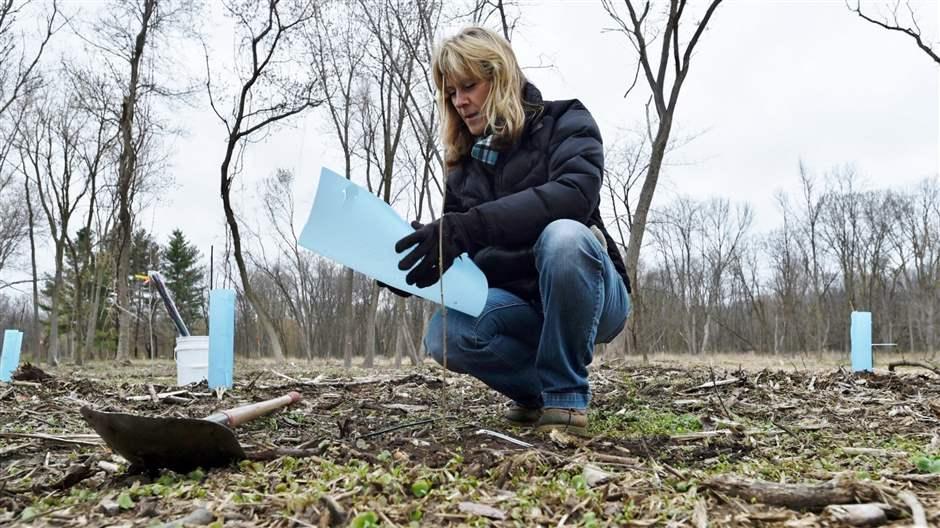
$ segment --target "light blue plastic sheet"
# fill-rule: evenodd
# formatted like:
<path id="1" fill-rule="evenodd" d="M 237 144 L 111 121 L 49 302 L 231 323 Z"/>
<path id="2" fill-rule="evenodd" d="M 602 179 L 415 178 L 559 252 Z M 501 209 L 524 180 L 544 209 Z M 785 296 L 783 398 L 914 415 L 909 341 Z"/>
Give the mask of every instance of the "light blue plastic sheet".
<path id="1" fill-rule="evenodd" d="M 219 387 L 231 388 L 233 384 L 234 354 L 235 293 L 233 289 L 214 289 L 210 291 L 209 308 L 209 341 L 208 386 L 213 389 Z"/>
<path id="2" fill-rule="evenodd" d="M 4 334 L 2 353 L 0 353 L 0 381 L 6 382 L 10 382 L 12 374 L 17 368 L 19 363 L 22 338 L 22 332 L 17 330 L 7 329 Z"/>
<path id="3" fill-rule="evenodd" d="M 404 254 L 397 254 L 394 249 L 395 242 L 415 230 L 387 204 L 366 190 L 328 169 L 323 168 L 311 213 L 299 239 L 299 245 L 361 273 L 395 287 L 435 302 L 441 302 L 440 285 L 435 284 L 426 288 L 418 288 L 405 282 L 406 272 L 398 270 L 397 264 Z M 444 305 L 472 316 L 480 315 L 485 304 L 488 288 L 485 276 L 468 256 L 464 255 L 458 258 L 443 276 L 444 290 Z"/>
<path id="4" fill-rule="evenodd" d="M 872 352 L 872 321 L 870 312 L 859 312 L 853 311 L 851 315 L 851 360 L 853 372 L 866 371 L 872 371 L 873 367 Z"/>

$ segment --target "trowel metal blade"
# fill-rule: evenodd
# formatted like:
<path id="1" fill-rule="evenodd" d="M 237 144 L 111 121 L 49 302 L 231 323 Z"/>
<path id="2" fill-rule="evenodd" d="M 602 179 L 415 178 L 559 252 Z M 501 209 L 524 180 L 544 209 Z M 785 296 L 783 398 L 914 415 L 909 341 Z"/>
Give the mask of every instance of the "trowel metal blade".
<path id="1" fill-rule="evenodd" d="M 83 406 L 80 413 L 109 446 L 133 464 L 149 469 L 167 468 L 179 472 L 187 472 L 199 467 L 205 468 L 223 466 L 235 460 L 244 459 L 246 455 L 237 440 L 233 431 L 224 425 L 201 419 L 135 416 L 130 414 L 102 412 Z"/>

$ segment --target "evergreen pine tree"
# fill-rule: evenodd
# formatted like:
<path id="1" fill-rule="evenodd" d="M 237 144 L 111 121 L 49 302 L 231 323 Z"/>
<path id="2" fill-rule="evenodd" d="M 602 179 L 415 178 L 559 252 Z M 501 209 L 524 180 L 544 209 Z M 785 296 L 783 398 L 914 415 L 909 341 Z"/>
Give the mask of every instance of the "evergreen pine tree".
<path id="1" fill-rule="evenodd" d="M 102 308 L 108 295 L 108 284 L 98 284 L 98 292 L 95 292 L 94 266 L 109 266 L 109 257 L 99 249 L 94 248 L 94 233 L 83 227 L 75 233 L 72 247 L 67 246 L 64 258 L 63 281 L 59 294 L 60 298 L 59 315 L 59 334 L 64 335 L 72 330 L 78 332 L 78 338 L 82 336 L 90 300 L 97 293 L 100 303 L 97 312 L 95 344 L 105 349 L 112 349 L 116 344 L 116 329 L 112 328 L 107 307 Z M 49 333 L 53 277 L 49 274 L 45 274 L 38 307 L 46 316 L 43 322 L 44 332 Z M 81 276 L 82 292 L 76 292 L 77 281 L 76 268 Z M 80 296 L 82 305 L 77 307 Z M 109 271 L 103 271 L 104 275 L 108 275 Z"/>
<path id="2" fill-rule="evenodd" d="M 152 234 L 143 229 L 138 229 L 133 233 L 129 261 L 129 272 L 134 275 L 138 274 L 143 275 L 147 274 L 150 270 L 157 270 L 161 264 L 161 249 L 158 243 Z"/>
<path id="3" fill-rule="evenodd" d="M 167 288 L 175 303 L 184 322 L 191 328 L 203 318 L 204 292 L 204 271 L 199 264 L 200 252 L 186 240 L 182 232 L 178 229 L 173 231 L 168 244 L 163 252 L 162 265 L 162 273 L 165 279 Z"/>

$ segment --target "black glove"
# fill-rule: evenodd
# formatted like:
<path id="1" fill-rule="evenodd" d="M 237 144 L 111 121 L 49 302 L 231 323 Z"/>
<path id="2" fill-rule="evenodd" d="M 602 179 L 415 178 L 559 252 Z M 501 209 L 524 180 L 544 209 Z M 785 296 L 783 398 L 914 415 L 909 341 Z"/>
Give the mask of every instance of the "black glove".
<path id="1" fill-rule="evenodd" d="M 376 280 L 377 285 L 388 290 L 392 293 L 403 298 L 408 298 L 412 296 L 412 294 L 408 292 L 399 289 L 391 286 L 381 281 Z"/>
<path id="2" fill-rule="evenodd" d="M 417 230 L 401 239 L 395 245 L 396 252 L 401 253 L 414 246 L 412 250 L 401 259 L 398 266 L 400 270 L 411 270 L 406 276 L 406 282 L 422 288 L 434 285 L 449 268 L 457 257 L 466 252 L 472 255 L 480 248 L 486 245 L 484 228 L 478 213 L 472 211 L 465 213 L 448 213 L 439 219 L 426 225 L 416 221 L 411 226 Z M 441 245 L 440 225 L 444 222 L 443 240 Z M 439 253 L 444 255 L 439 263 Z"/>

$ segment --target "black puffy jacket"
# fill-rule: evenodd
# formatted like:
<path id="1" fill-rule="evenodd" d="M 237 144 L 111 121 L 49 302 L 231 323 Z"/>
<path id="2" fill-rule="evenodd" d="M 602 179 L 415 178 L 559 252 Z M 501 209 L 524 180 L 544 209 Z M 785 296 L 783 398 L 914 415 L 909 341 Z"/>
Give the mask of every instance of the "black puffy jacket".
<path id="1" fill-rule="evenodd" d="M 500 152 L 496 166 L 490 166 L 468 155 L 459 166 L 451 167 L 448 172 L 444 212 L 462 212 L 475 209 L 483 223 L 489 246 L 476 252 L 472 258 L 484 272 L 491 287 L 503 288 L 530 302 L 538 304 L 540 296 L 532 248 L 544 228 L 555 219 L 571 219 L 599 228 L 607 241 L 608 254 L 630 292 L 630 286 L 623 261 L 616 245 L 604 226 L 599 207 L 603 172 L 603 147 L 600 132 L 590 113 L 578 100 L 544 101 L 535 85 L 526 84 L 524 91 L 526 121 L 520 140 Z"/>

